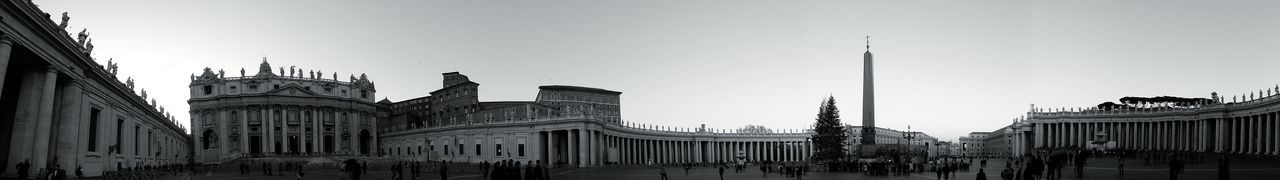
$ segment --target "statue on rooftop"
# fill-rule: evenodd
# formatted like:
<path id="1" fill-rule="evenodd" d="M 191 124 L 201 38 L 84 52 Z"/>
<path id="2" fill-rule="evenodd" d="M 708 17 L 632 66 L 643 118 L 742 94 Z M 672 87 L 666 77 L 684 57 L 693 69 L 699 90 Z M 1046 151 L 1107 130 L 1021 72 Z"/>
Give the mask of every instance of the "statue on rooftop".
<path id="1" fill-rule="evenodd" d="M 280 71 L 280 76 L 284 76 L 285 72 L 284 74 L 285 71 L 283 67 L 279 67 Z"/>
<path id="2" fill-rule="evenodd" d="M 290 66 L 290 72 L 289 72 L 291 77 L 294 76 L 295 76 L 296 71 L 296 67 L 294 66 Z"/>
<path id="3" fill-rule="evenodd" d="M 337 72 L 333 73 L 333 80 L 337 81 L 338 79 L 337 80 L 338 74 L 336 73 Z"/>
<path id="4" fill-rule="evenodd" d="M 243 68 L 241 68 L 240 73 L 241 73 L 241 77 L 244 77 L 245 75 L 245 69 Z"/>
<path id="5" fill-rule="evenodd" d="M 87 40 L 85 45 L 86 49 L 85 52 L 86 54 L 90 54 L 93 51 L 94 47 L 92 43 L 90 38 L 89 40 Z"/>
<path id="6" fill-rule="evenodd" d="M 130 90 L 131 92 L 134 88 L 134 86 L 133 79 L 131 77 L 128 77 L 126 81 L 126 85 Z"/>
<path id="7" fill-rule="evenodd" d="M 309 78 L 314 79 L 315 77 L 315 73 L 314 71 L 310 71 L 308 72 Z"/>
<path id="8" fill-rule="evenodd" d="M 62 12 L 62 20 L 60 24 L 59 25 L 59 29 L 64 29 L 67 27 L 69 20 L 68 12 L 64 12 L 63 14 Z"/>
<path id="9" fill-rule="evenodd" d="M 85 39 L 88 37 L 87 28 L 83 29 L 82 30 L 82 31 L 78 33 L 77 42 L 79 45 L 83 46 L 85 42 Z"/>
<path id="10" fill-rule="evenodd" d="M 224 75 L 225 73 L 223 69 L 219 69 L 218 74 L 218 75 L 220 79 L 225 77 Z"/>
<path id="11" fill-rule="evenodd" d="M 143 99 L 146 99 L 148 96 L 147 91 L 145 89 L 141 89 L 140 93 L 140 97 Z"/>

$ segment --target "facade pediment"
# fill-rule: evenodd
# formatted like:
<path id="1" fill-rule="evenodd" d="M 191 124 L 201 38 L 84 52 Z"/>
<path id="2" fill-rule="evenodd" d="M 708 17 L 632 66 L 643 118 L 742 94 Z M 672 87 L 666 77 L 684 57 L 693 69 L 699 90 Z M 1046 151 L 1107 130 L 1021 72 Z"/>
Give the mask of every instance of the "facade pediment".
<path id="1" fill-rule="evenodd" d="M 306 97 L 314 97 L 320 95 L 310 90 L 305 89 L 300 86 L 296 84 L 289 84 L 273 90 L 264 93 L 271 96 L 285 96 Z"/>

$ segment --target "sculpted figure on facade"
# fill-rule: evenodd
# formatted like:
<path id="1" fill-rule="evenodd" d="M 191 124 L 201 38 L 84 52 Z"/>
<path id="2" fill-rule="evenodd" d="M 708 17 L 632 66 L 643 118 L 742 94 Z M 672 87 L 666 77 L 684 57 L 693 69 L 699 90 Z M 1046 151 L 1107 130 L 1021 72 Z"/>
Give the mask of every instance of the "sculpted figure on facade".
<path id="1" fill-rule="evenodd" d="M 78 33 L 77 40 L 78 45 L 83 46 L 84 46 L 85 42 L 85 39 L 88 37 L 87 28 L 83 29 L 82 30 L 82 31 Z"/>
<path id="2" fill-rule="evenodd" d="M 280 76 L 284 76 L 285 72 L 284 68 L 282 67 L 278 68 L 280 69 L 279 72 L 280 72 Z"/>
<path id="3" fill-rule="evenodd" d="M 59 25 L 59 29 L 65 29 L 68 25 L 69 19 L 68 12 L 63 12 L 65 13 L 62 13 L 61 23 Z"/>
<path id="4" fill-rule="evenodd" d="M 126 86 L 128 87 L 130 91 L 132 91 L 134 90 L 134 86 L 133 79 L 130 77 L 128 77 L 126 81 Z"/>
<path id="5" fill-rule="evenodd" d="M 244 68 L 241 68 L 240 71 L 241 77 L 245 77 L 245 72 L 246 72 Z"/>
<path id="6" fill-rule="evenodd" d="M 290 66 L 289 71 L 290 71 L 289 73 L 291 77 L 294 76 L 295 76 L 296 71 L 296 67 L 294 66 Z"/>
<path id="7" fill-rule="evenodd" d="M 225 73 L 223 69 L 220 69 L 218 72 L 218 76 L 220 79 L 225 77 L 224 75 Z"/>
<path id="8" fill-rule="evenodd" d="M 148 95 L 146 90 L 145 89 L 141 89 L 140 93 L 140 97 L 143 99 L 147 99 Z"/>
<path id="9" fill-rule="evenodd" d="M 92 43 L 91 44 L 91 39 L 90 39 L 86 41 L 85 48 L 86 46 L 85 52 L 86 54 L 90 54 L 93 51 L 94 47 Z"/>

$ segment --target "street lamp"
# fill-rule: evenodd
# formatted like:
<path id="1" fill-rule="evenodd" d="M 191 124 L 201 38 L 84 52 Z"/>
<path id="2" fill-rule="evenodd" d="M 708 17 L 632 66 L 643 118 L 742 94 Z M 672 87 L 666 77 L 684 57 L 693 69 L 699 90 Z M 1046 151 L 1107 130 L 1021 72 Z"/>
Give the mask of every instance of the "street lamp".
<path id="1" fill-rule="evenodd" d="M 912 133 L 910 125 L 908 127 L 908 131 L 902 135 L 904 139 L 908 139 L 906 144 L 907 148 L 908 158 L 911 158 L 914 152 L 912 150 L 912 145 L 913 139 L 917 136 L 913 133 Z"/>

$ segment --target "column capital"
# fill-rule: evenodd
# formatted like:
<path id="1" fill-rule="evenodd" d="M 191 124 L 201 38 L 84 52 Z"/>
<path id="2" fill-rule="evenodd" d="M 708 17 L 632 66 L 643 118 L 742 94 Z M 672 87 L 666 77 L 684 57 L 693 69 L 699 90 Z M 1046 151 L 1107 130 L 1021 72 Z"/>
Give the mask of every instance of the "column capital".
<path id="1" fill-rule="evenodd" d="M 12 36 L 5 34 L 7 35 L 0 35 L 0 44 L 7 45 L 13 45 L 13 42 L 14 40 Z"/>

